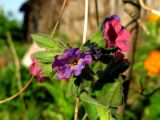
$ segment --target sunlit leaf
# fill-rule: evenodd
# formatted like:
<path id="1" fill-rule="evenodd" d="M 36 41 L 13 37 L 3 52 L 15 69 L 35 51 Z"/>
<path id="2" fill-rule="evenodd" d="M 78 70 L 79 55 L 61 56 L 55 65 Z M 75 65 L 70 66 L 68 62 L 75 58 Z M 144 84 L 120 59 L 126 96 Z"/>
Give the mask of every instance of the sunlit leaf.
<path id="1" fill-rule="evenodd" d="M 92 103 L 85 102 L 84 105 L 85 105 L 85 109 L 87 113 L 89 119 L 92 120 L 97 120 L 99 113 L 98 115 L 97 106 L 94 104 L 90 104 Z"/>
<path id="2" fill-rule="evenodd" d="M 97 90 L 92 96 L 86 92 L 81 93 L 80 96 L 81 99 L 87 102 L 92 103 L 97 105 L 110 106 L 114 107 L 122 105 L 123 94 L 122 93 L 122 87 L 121 80 L 117 80 L 116 82 L 112 83 L 105 84 L 101 90 Z"/>
<path id="3" fill-rule="evenodd" d="M 38 46 L 44 48 L 54 50 L 62 50 L 62 52 L 65 47 L 65 45 L 62 41 L 54 39 L 50 36 L 49 35 L 41 34 L 32 34 L 31 36 L 33 40 L 37 43 Z"/>
<path id="4" fill-rule="evenodd" d="M 39 62 L 46 63 L 52 63 L 54 60 L 54 56 L 61 54 L 61 52 L 59 51 L 40 51 L 35 53 L 34 52 L 34 56 Z"/>
<path id="5" fill-rule="evenodd" d="M 103 47 L 103 49 L 106 45 L 106 41 L 104 39 L 103 41 L 103 36 L 104 32 L 99 30 L 99 31 L 96 32 L 93 36 L 92 38 L 91 36 L 91 42 L 93 42 L 97 43 L 99 47 Z"/>

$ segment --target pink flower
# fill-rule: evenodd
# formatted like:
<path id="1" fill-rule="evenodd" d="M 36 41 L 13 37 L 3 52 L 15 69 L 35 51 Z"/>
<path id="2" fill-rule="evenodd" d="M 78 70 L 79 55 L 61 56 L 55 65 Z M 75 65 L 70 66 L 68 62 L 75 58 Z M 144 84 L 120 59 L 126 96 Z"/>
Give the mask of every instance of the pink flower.
<path id="1" fill-rule="evenodd" d="M 104 36 L 103 37 L 107 42 L 107 43 L 106 47 L 109 48 L 120 48 L 118 49 L 122 52 L 127 52 L 129 50 L 128 41 L 131 37 L 131 34 L 122 26 L 120 22 L 120 18 L 118 16 L 114 15 L 113 16 L 107 17 L 104 22 L 102 28 L 104 32 Z"/>
<path id="2" fill-rule="evenodd" d="M 42 74 L 41 76 L 42 69 L 38 66 L 39 63 L 33 56 L 32 54 L 31 57 L 32 62 L 33 62 L 29 68 L 29 70 L 32 75 L 33 76 L 38 77 L 39 82 L 44 82 L 44 78 Z"/>

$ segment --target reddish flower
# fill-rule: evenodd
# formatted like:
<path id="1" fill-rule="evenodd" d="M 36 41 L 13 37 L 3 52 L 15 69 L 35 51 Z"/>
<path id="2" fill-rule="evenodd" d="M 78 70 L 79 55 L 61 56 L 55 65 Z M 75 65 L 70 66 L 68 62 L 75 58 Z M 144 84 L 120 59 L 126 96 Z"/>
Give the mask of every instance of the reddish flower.
<path id="1" fill-rule="evenodd" d="M 42 74 L 41 76 L 42 69 L 38 66 L 39 62 L 32 56 L 34 55 L 31 55 L 31 59 L 33 63 L 31 65 L 29 68 L 30 73 L 34 76 L 37 77 L 38 77 L 39 82 L 44 82 L 44 78 Z"/>
<path id="2" fill-rule="evenodd" d="M 126 52 L 129 50 L 128 41 L 131 37 L 130 33 L 122 26 L 120 22 L 120 18 L 118 16 L 114 15 L 113 16 L 107 17 L 104 22 L 102 28 L 104 32 L 104 36 L 103 36 L 106 41 L 107 41 L 107 46 L 105 47 L 110 48 L 118 48 L 121 50 L 119 51 Z"/>

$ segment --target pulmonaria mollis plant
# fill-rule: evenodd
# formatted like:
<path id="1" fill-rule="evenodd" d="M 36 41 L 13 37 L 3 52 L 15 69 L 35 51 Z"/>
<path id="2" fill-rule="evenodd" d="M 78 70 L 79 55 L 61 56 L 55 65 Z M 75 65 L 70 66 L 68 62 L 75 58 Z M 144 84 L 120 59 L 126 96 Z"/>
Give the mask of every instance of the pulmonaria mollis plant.
<path id="1" fill-rule="evenodd" d="M 30 71 L 32 75 L 36 76 L 40 79 L 46 77 L 51 77 L 55 79 L 65 80 L 65 79 L 69 80 L 69 95 L 77 97 L 86 102 L 84 102 L 88 116 L 92 120 L 94 116 L 95 120 L 102 117 L 101 112 L 102 109 L 98 109 L 103 106 L 108 109 L 115 108 L 123 104 L 123 85 L 122 87 L 123 80 L 121 76 L 125 70 L 129 67 L 129 63 L 127 59 L 124 58 L 123 52 L 128 52 L 129 50 L 128 42 L 131 37 L 130 33 L 121 25 L 119 16 L 113 15 L 105 19 L 101 25 L 99 30 L 84 44 L 80 47 L 75 48 L 71 48 L 61 41 L 42 34 L 32 35 L 33 40 L 41 47 L 46 49 L 46 51 L 41 51 L 34 54 L 34 58 L 39 62 L 33 62 L 30 68 Z M 92 105 L 92 109 L 97 112 L 92 113 L 91 111 L 86 108 Z M 115 114 L 112 116 L 116 116 Z"/>

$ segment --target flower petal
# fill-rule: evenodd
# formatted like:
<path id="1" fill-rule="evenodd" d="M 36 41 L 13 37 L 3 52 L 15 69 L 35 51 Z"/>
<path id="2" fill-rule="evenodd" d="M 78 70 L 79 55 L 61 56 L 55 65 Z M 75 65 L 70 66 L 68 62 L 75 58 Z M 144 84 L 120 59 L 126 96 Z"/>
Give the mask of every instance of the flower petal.
<path id="1" fill-rule="evenodd" d="M 41 70 L 41 68 L 40 68 L 35 64 L 37 63 L 32 63 L 30 67 L 29 68 L 30 73 L 34 76 L 38 76 L 40 74 Z"/>
<path id="2" fill-rule="evenodd" d="M 124 28 L 121 32 L 120 31 L 116 40 L 116 45 L 119 49 L 120 48 L 121 51 L 123 52 L 127 52 L 129 49 L 128 41 L 131 37 L 130 33 L 126 30 Z"/>
<path id="3" fill-rule="evenodd" d="M 57 79 L 67 79 L 71 77 L 72 76 L 72 72 L 69 66 L 66 65 L 63 70 L 61 70 L 58 72 Z"/>

